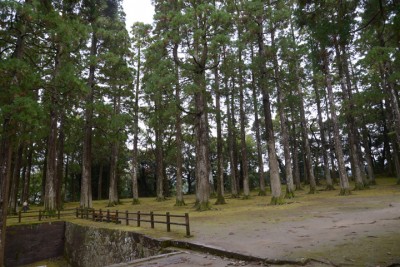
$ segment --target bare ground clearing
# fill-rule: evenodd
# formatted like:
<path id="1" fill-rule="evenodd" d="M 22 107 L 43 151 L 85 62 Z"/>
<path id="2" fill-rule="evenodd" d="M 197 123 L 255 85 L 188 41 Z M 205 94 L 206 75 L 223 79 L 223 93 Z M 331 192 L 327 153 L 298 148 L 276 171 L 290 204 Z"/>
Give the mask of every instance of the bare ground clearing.
<path id="1" fill-rule="evenodd" d="M 226 205 L 214 205 L 210 211 L 198 212 L 193 210 L 194 196 L 186 196 L 185 200 L 188 205 L 183 207 L 174 207 L 174 198 L 160 203 L 151 199 L 141 199 L 141 205 L 132 206 L 129 200 L 124 200 L 122 205 L 117 206 L 118 210 L 168 212 L 178 214 L 190 211 L 190 224 L 193 237 L 184 238 L 184 229 L 174 228 L 170 234 L 165 231 L 164 226 L 156 225 L 156 229 L 150 229 L 146 226 L 139 228 L 128 226 L 107 224 L 109 227 L 137 231 L 159 238 L 174 239 L 266 259 L 289 260 L 301 261 L 307 258 L 317 259 L 306 266 L 400 266 L 400 186 L 395 184 L 395 179 L 378 179 L 378 185 L 368 190 L 355 191 L 349 196 L 338 196 L 339 191 L 321 191 L 314 195 L 307 194 L 307 190 L 296 192 L 296 197 L 279 206 L 267 205 L 271 196 L 263 197 L 253 195 L 250 200 L 228 199 Z M 157 259 L 154 266 L 208 266 L 255 266 L 259 263 L 245 263 L 217 257 L 186 253 L 169 257 L 164 261 Z M 95 201 L 95 208 L 105 208 L 106 201 Z M 131 266 L 149 266 L 150 262 Z M 87 221 L 84 223 L 93 224 L 94 222 Z"/>

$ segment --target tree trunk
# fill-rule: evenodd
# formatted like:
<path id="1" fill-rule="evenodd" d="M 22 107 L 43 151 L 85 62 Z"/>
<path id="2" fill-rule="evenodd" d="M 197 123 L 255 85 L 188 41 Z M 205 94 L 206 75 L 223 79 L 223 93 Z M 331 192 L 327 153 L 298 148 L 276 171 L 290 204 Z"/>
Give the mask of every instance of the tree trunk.
<path id="1" fill-rule="evenodd" d="M 176 159 L 176 199 L 175 206 L 182 206 L 186 205 L 184 201 L 183 194 L 183 157 L 182 152 L 183 148 L 182 125 L 182 115 L 179 107 L 181 106 L 181 91 L 180 80 L 179 67 L 176 63 L 175 68 L 175 99 L 177 107 L 176 110 L 176 144 L 177 148 Z M 174 53 L 178 53 L 178 44 L 175 44 L 174 49 Z"/>
<path id="2" fill-rule="evenodd" d="M 92 191 L 91 184 L 92 150 L 92 131 L 93 109 L 92 105 L 94 101 L 95 72 L 96 68 L 95 63 L 92 63 L 89 68 L 89 72 L 88 83 L 89 92 L 86 98 L 85 120 L 83 145 L 82 164 L 81 194 L 80 199 L 80 206 L 83 208 L 92 208 Z M 96 31 L 92 32 L 90 55 L 91 57 L 95 57 L 97 54 L 97 40 Z"/>
<path id="3" fill-rule="evenodd" d="M 214 89 L 216 97 L 216 114 L 217 136 L 217 199 L 215 204 L 218 205 L 222 204 L 226 204 L 224 196 L 224 172 L 223 149 L 222 128 L 221 111 L 221 99 L 220 101 L 221 95 L 220 89 L 219 74 L 219 70 L 217 66 L 214 70 Z M 218 62 L 218 58 L 216 57 L 214 62 Z"/>
<path id="4" fill-rule="evenodd" d="M 162 145 L 161 128 L 160 130 L 158 125 L 155 130 L 156 146 L 156 187 L 157 201 L 161 201 L 165 200 L 164 191 L 164 181 L 163 160 L 163 152 Z"/>
<path id="5" fill-rule="evenodd" d="M 111 207 L 119 204 L 118 189 L 118 174 L 117 176 L 118 169 L 118 165 L 119 141 L 117 136 L 115 135 L 112 141 L 111 146 L 111 153 L 110 174 L 109 197 L 109 201 L 108 206 Z M 120 97 L 115 95 L 114 100 L 114 106 L 113 117 L 115 117 L 119 116 L 120 112 Z"/>
<path id="6" fill-rule="evenodd" d="M 63 189 L 64 169 L 64 151 L 65 135 L 64 131 L 65 119 L 65 113 L 62 109 L 61 113 L 62 112 L 59 131 L 57 157 L 57 166 L 56 187 L 56 193 L 57 209 L 62 209 L 63 203 L 63 197 L 62 199 L 63 192 L 62 187 Z"/>
<path id="7" fill-rule="evenodd" d="M 103 181 L 103 170 L 104 166 L 103 163 L 100 163 L 99 171 L 98 186 L 98 190 L 97 199 L 100 200 L 102 199 Z"/>
<path id="8" fill-rule="evenodd" d="M 117 167 L 118 157 L 118 145 L 119 147 L 118 141 L 114 140 L 115 141 L 112 141 L 111 149 L 111 153 L 110 174 L 109 195 L 108 207 L 112 207 L 119 204 L 119 201 L 117 187 L 117 182 L 118 176 L 117 178 L 117 173 L 118 165 Z"/>
<path id="9" fill-rule="evenodd" d="M 234 198 L 238 198 L 239 196 L 239 190 L 237 186 L 237 163 L 235 145 L 234 125 L 232 105 L 233 104 L 230 103 L 234 101 L 233 96 L 233 92 L 232 94 L 232 98 L 231 100 L 229 95 L 226 98 L 227 113 L 228 121 L 228 142 L 229 146 L 228 146 L 230 162 L 231 180 L 231 197 Z M 226 79 L 225 82 L 225 87 L 228 88 L 228 83 Z"/>
<path id="10" fill-rule="evenodd" d="M 195 108 L 196 112 L 195 125 L 196 137 L 197 135 L 196 144 L 196 166 L 195 170 L 196 186 L 196 206 L 197 210 L 205 210 L 209 209 L 209 168 L 210 164 L 209 159 L 209 142 L 208 131 L 209 131 L 207 115 L 207 100 L 206 83 L 204 70 L 196 72 L 194 82 L 198 87 L 195 93 Z"/>
<path id="11" fill-rule="evenodd" d="M 323 113 L 321 106 L 321 100 L 319 90 L 316 83 L 315 72 L 314 74 L 313 81 L 313 85 L 317 107 L 318 125 L 319 125 L 320 135 L 322 150 L 323 164 L 324 174 L 326 182 L 326 190 L 334 190 L 334 187 L 331 175 L 329 161 L 329 153 L 328 151 L 329 147 L 328 147 L 325 135 L 325 129 L 322 117 Z"/>
<path id="12" fill-rule="evenodd" d="M 44 206 L 45 210 L 51 212 L 56 209 L 56 183 L 55 178 L 57 174 L 56 164 L 57 148 L 57 113 L 55 109 L 54 102 L 50 109 L 50 133 L 48 138 L 47 153 L 47 159 L 45 183 Z"/>
<path id="13" fill-rule="evenodd" d="M 296 61 L 296 67 L 294 71 L 296 84 L 297 84 L 296 91 L 299 98 L 299 102 L 300 106 L 299 105 L 300 117 L 300 124 L 302 136 L 304 155 L 304 163 L 306 172 L 306 176 L 308 180 L 310 185 L 310 189 L 309 193 L 312 194 L 316 193 L 316 182 L 312 165 L 312 158 L 311 153 L 308 136 L 308 132 L 307 121 L 305 115 L 304 101 L 303 94 L 301 87 L 300 75 L 299 70 L 300 72 L 300 65 L 297 58 Z M 295 42 L 295 35 L 292 24 L 291 26 L 291 34 L 294 44 Z"/>
<path id="14" fill-rule="evenodd" d="M 266 135 L 268 152 L 270 177 L 272 197 L 271 202 L 274 205 L 282 203 L 281 188 L 281 184 L 279 174 L 279 168 L 276 154 L 275 145 L 275 140 L 273 128 L 271 109 L 270 96 L 267 87 L 266 83 L 267 77 L 266 62 L 265 47 L 263 33 L 263 23 L 259 21 L 258 24 L 258 33 L 257 31 L 258 42 L 259 56 L 261 60 L 260 65 L 261 74 L 260 81 L 260 86 L 263 98 L 262 103 L 263 101 L 264 117 L 265 119 Z"/>
<path id="15" fill-rule="evenodd" d="M 242 56 L 242 52 L 241 48 L 238 49 L 239 65 L 239 78 L 238 76 L 239 82 L 239 94 L 240 124 L 240 128 L 241 150 L 241 166 L 243 178 L 243 198 L 247 200 L 250 196 L 249 180 L 248 169 L 247 148 L 246 143 L 246 120 L 244 102 L 245 102 L 244 95 L 243 76 L 242 63 L 243 65 Z M 241 38 L 241 34 L 239 30 L 239 41 Z"/>
<path id="16" fill-rule="evenodd" d="M 285 198 L 289 198 L 289 199 L 294 197 L 294 187 L 292 169 L 292 164 L 290 154 L 289 136 L 287 124 L 287 120 L 283 104 L 283 99 L 285 99 L 285 93 L 281 85 L 279 66 L 277 55 L 277 50 L 275 42 L 275 32 L 274 25 L 271 25 L 270 35 L 271 37 L 271 44 L 273 51 L 273 60 L 274 78 L 277 90 L 277 99 L 278 111 L 280 119 L 281 133 L 281 140 L 284 151 L 285 165 L 286 187 L 286 193 Z"/>
<path id="17" fill-rule="evenodd" d="M 30 144 L 27 153 L 26 171 L 25 171 L 23 188 L 21 196 L 21 200 L 22 202 L 27 201 L 28 203 L 29 199 L 29 192 L 30 180 L 32 168 L 33 147 L 33 146 L 34 145 Z"/>
<path id="18" fill-rule="evenodd" d="M 364 189 L 364 184 L 362 179 L 360 167 L 360 163 L 357 152 L 356 135 L 355 121 L 354 117 L 351 113 L 354 107 L 351 102 L 352 102 L 349 91 L 352 89 L 345 86 L 352 86 L 347 84 L 346 83 L 346 79 L 343 68 L 344 64 L 342 61 L 342 57 L 339 48 L 338 42 L 335 36 L 334 41 L 335 48 L 337 64 L 339 73 L 340 84 L 344 98 L 342 102 L 347 103 L 346 110 L 346 117 L 348 128 L 348 135 L 350 150 L 350 156 L 352 163 L 352 173 L 355 179 L 355 190 L 360 190 Z"/>
<path id="19" fill-rule="evenodd" d="M 140 203 L 139 199 L 138 186 L 138 145 L 139 123 L 138 125 L 139 117 L 139 99 L 140 81 L 141 59 L 141 47 L 139 42 L 138 53 L 138 58 L 136 74 L 136 80 L 135 93 L 134 91 L 135 97 L 134 111 L 133 128 L 133 133 L 134 137 L 133 141 L 132 160 L 131 178 L 132 186 L 132 204 L 136 205 Z"/>
<path id="20" fill-rule="evenodd" d="M 340 185 L 341 189 L 340 195 L 346 195 L 350 194 L 348 178 L 346 173 L 344 159 L 342 147 L 342 143 L 340 139 L 340 135 L 334 100 L 331 79 L 330 75 L 329 66 L 328 52 L 325 50 L 323 50 L 323 70 L 325 77 L 325 81 L 327 89 L 328 95 L 328 99 L 330 108 L 331 118 L 333 129 L 333 134 L 335 147 L 335 151 L 338 164 Z"/>
<path id="21" fill-rule="evenodd" d="M 259 117 L 258 103 L 257 96 L 258 94 L 256 88 L 256 81 L 254 73 L 254 71 L 251 71 L 251 82 L 253 99 L 254 117 L 255 117 L 254 124 L 255 132 L 256 136 L 257 152 L 258 172 L 259 178 L 259 196 L 264 196 L 266 195 L 266 191 L 264 173 L 264 166 L 262 150 L 261 136 L 260 132 Z M 251 62 L 254 62 L 254 49 L 252 45 L 251 48 Z"/>
<path id="22" fill-rule="evenodd" d="M 10 127 L 10 119 L 5 119 L 3 123 L 3 127 L 2 131 L 0 147 L 0 179 L 1 191 L 0 222 L 0 266 L 4 266 L 5 235 L 6 230 L 7 212 L 9 196 L 9 190 L 11 162 L 12 153 L 11 144 L 11 137 L 9 134 L 11 130 Z"/>
<path id="23" fill-rule="evenodd" d="M 15 214 L 18 212 L 17 207 L 18 190 L 19 186 L 21 165 L 22 157 L 24 148 L 23 144 L 20 143 L 18 146 L 18 151 L 14 155 L 13 171 L 11 177 L 11 184 L 9 196 L 9 214 Z"/>

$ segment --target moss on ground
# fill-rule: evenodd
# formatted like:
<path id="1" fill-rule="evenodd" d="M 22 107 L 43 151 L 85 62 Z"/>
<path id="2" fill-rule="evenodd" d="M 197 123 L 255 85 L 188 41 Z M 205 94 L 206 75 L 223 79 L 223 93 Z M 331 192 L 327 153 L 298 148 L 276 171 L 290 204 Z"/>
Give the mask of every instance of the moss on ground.
<path id="1" fill-rule="evenodd" d="M 252 216 L 268 213 L 270 218 L 279 217 L 283 214 L 309 209 L 314 207 L 330 209 L 332 204 L 332 200 L 341 201 L 346 204 L 347 209 L 366 208 L 365 203 L 361 200 L 379 196 L 400 196 L 400 187 L 396 185 L 396 178 L 377 178 L 378 185 L 371 186 L 371 190 L 354 191 L 351 195 L 340 197 L 340 190 L 323 191 L 327 187 L 322 183 L 317 189 L 320 194 L 308 194 L 307 190 L 300 190 L 295 191 L 296 197 L 289 200 L 284 205 L 268 205 L 271 197 L 260 196 L 258 191 L 251 192 L 250 199 L 244 201 L 240 198 L 230 198 L 226 197 L 228 203 L 224 205 L 211 205 L 210 201 L 207 207 L 203 207 L 204 212 L 197 212 L 195 195 L 184 195 L 186 205 L 182 206 L 176 205 L 176 198 L 170 198 L 163 201 L 156 201 L 154 197 L 140 198 L 140 203 L 136 205 L 132 205 L 132 199 L 122 199 L 116 207 L 108 208 L 108 200 L 103 200 L 93 201 L 93 208 L 113 211 L 118 210 L 121 214 L 127 210 L 130 212 L 135 212 L 139 211 L 144 212 L 167 213 L 182 215 L 185 213 L 190 213 L 190 221 L 205 222 L 211 224 L 229 220 L 237 221 L 246 220 Z M 75 220 L 74 215 L 66 219 L 71 220 L 89 225 L 114 228 L 126 228 L 124 221 L 120 224 L 106 223 L 98 224 L 100 223 L 88 220 Z M 142 223 L 142 228 L 136 228 L 131 225 L 136 225 L 134 221 L 131 221 L 127 229 L 143 231 L 149 225 Z M 22 224 L 26 224 L 39 223 L 37 218 L 23 218 Z M 79 202 L 71 202 L 64 205 L 65 209 L 75 208 L 79 206 Z M 7 219 L 7 225 L 19 225 L 17 218 Z M 31 211 L 37 211 L 44 208 L 40 206 L 31 206 Z M 379 207 L 383 203 L 377 202 L 375 203 L 369 203 L 374 207 Z M 284 196 L 286 191 L 286 187 L 282 185 L 282 196 Z M 171 234 L 175 233 L 175 229 L 184 230 L 184 227 L 174 228 Z M 161 228 L 164 230 L 162 225 L 156 225 L 156 228 Z M 57 218 L 51 218 L 51 221 L 57 221 Z M 287 220 L 284 216 L 280 220 Z M 300 218 L 306 218 L 306 216 Z"/>

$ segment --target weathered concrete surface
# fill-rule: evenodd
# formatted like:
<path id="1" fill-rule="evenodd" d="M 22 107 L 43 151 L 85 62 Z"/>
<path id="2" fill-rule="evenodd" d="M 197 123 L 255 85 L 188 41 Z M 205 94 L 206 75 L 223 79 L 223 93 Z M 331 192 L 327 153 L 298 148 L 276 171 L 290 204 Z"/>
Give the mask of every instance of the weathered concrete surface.
<path id="1" fill-rule="evenodd" d="M 284 267 L 306 266 L 309 267 L 330 267 L 330 264 L 319 261 L 308 261 L 303 263 L 295 264 L 284 263 L 276 264 L 267 263 L 261 259 L 257 260 L 254 259 L 249 261 L 217 256 L 212 254 L 196 252 L 189 250 L 182 250 L 178 249 L 177 251 L 152 257 L 135 260 L 131 262 L 107 266 L 108 267 L 163 267 L 201 267 L 205 266 L 220 267 L 241 266 L 252 267 L 264 266 L 275 267 L 279 266 Z"/>
<path id="2" fill-rule="evenodd" d="M 6 232 L 5 262 L 6 266 L 17 266 L 39 261 L 50 258 L 59 257 L 63 255 L 64 247 L 64 240 L 65 222 L 53 222 L 51 223 L 47 223 L 24 225 L 8 226 Z"/>
<path id="3" fill-rule="evenodd" d="M 83 226 L 67 222 L 65 234 L 65 253 L 64 255 L 72 266 L 81 267 L 99 267 L 124 262 L 128 262 L 136 259 L 153 256 L 161 253 L 162 249 L 168 245 L 167 241 L 150 238 L 142 234 L 111 229 Z"/>

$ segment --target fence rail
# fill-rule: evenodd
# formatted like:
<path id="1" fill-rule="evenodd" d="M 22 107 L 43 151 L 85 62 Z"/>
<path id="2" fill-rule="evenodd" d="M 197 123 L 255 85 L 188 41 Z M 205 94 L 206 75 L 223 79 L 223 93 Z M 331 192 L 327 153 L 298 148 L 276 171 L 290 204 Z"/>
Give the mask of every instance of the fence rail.
<path id="1" fill-rule="evenodd" d="M 71 209 L 56 210 L 56 211 L 50 213 L 46 211 L 42 210 L 30 211 L 25 211 L 27 212 L 20 211 L 16 214 L 10 215 L 7 216 L 7 219 L 12 220 L 16 220 L 19 224 L 23 221 L 37 221 L 35 220 L 41 221 L 45 219 L 59 219 L 69 217 L 73 217 L 75 214 L 75 209 Z"/>
<path id="2" fill-rule="evenodd" d="M 77 208 L 73 208 L 71 209 L 57 210 L 50 213 L 46 211 L 42 210 L 29 211 L 25 212 L 20 211 L 16 214 L 7 216 L 7 219 L 18 223 L 30 221 L 45 221 L 55 219 L 75 218 L 88 219 L 95 221 L 105 222 L 122 223 L 126 225 L 130 225 L 130 222 L 136 222 L 136 227 L 141 227 L 141 223 L 149 223 L 151 228 L 155 228 L 155 224 L 165 224 L 167 232 L 171 232 L 171 226 L 181 226 L 186 228 L 186 236 L 190 236 L 189 214 L 187 212 L 183 215 L 171 214 L 168 212 L 164 213 L 144 212 L 136 211 L 138 212 L 129 212 L 128 210 L 121 212 L 117 210 L 114 211 L 98 209 L 100 210 Z"/>
<path id="3" fill-rule="evenodd" d="M 151 228 L 155 228 L 155 224 L 165 224 L 167 229 L 167 233 L 171 231 L 171 225 L 180 226 L 184 226 L 186 230 L 186 236 L 190 236 L 189 214 L 187 212 L 183 215 L 170 214 L 168 211 L 164 214 L 151 212 L 145 213 L 139 211 L 135 212 L 131 212 L 127 211 L 121 212 L 117 210 L 114 211 L 98 209 L 100 210 L 90 209 L 76 208 L 76 218 L 86 219 L 90 219 L 94 221 L 120 223 L 124 223 L 129 226 L 131 221 L 136 222 L 136 227 L 141 227 L 141 222 L 150 223 Z M 183 220 L 183 222 L 170 221 L 173 218 L 179 218 Z M 159 218 L 165 218 L 163 220 Z"/>

